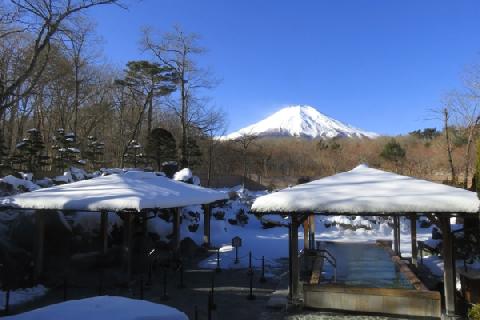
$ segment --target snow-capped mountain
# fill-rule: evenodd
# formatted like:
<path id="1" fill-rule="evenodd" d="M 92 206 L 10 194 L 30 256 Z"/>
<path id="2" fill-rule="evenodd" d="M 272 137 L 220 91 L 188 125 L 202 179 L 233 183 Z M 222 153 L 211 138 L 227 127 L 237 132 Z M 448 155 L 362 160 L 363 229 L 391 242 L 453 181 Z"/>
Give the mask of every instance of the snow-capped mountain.
<path id="1" fill-rule="evenodd" d="M 321 113 L 311 106 L 303 105 L 297 105 L 283 108 L 272 115 L 254 124 L 222 137 L 224 139 L 236 139 L 244 135 L 252 135 L 264 137 L 301 137 L 313 139 L 316 138 L 353 137 L 360 138 L 374 138 L 378 136 L 376 133 L 364 131 L 329 117 Z"/>

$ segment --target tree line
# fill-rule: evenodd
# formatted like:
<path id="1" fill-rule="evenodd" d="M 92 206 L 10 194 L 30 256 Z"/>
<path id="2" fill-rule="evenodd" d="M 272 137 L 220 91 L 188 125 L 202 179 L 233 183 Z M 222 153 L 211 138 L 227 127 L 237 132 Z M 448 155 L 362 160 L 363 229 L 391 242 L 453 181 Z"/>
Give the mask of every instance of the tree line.
<path id="1" fill-rule="evenodd" d="M 198 167 L 207 156 L 211 139 L 224 129 L 224 114 L 209 101 L 208 92 L 218 82 L 208 70 L 198 64 L 199 57 L 204 51 L 196 34 L 186 33 L 178 26 L 170 32 L 161 32 L 146 28 L 140 40 L 145 59 L 129 61 L 122 71 L 103 63 L 94 25 L 86 13 L 94 6 L 124 6 L 119 0 L 64 0 L 54 1 L 12 0 L 3 2 L 0 7 L 0 162 L 3 173 L 11 171 L 30 171 L 39 176 L 56 174 L 73 165 L 93 170 L 103 167 L 150 167 L 158 171 L 164 161 L 176 161 L 183 167 Z"/>
<path id="2" fill-rule="evenodd" d="M 431 113 L 442 125 L 441 129 L 428 128 L 415 131 L 403 136 L 372 139 L 334 139 L 328 140 L 270 139 L 245 136 L 233 142 L 215 139 L 225 131 L 225 114 L 212 103 L 209 93 L 219 83 L 209 69 L 201 65 L 201 56 L 204 52 L 199 36 L 175 27 L 168 33 L 144 28 L 139 43 L 144 59 L 129 61 L 121 71 L 102 62 L 98 37 L 87 13 L 94 6 L 124 6 L 119 0 L 9 0 L 0 4 L 0 168 L 3 174 L 15 171 L 29 171 L 39 178 L 60 173 L 70 166 L 82 166 L 89 170 L 96 170 L 101 167 L 148 167 L 159 171 L 163 163 L 176 162 L 181 167 L 192 167 L 208 178 L 203 183 L 208 185 L 213 176 L 237 175 L 256 180 L 268 185 L 275 177 L 319 177 L 350 169 L 361 162 L 405 174 L 467 186 L 474 170 L 475 142 L 478 136 L 480 87 L 480 67 L 472 66 L 465 72 L 461 89 L 447 94 L 442 105 Z"/>

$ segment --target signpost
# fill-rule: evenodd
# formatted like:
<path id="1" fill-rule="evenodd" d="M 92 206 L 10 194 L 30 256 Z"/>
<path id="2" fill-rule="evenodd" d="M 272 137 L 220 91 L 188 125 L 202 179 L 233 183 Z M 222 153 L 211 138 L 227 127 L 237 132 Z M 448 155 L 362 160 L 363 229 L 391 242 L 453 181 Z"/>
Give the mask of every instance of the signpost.
<path id="1" fill-rule="evenodd" d="M 236 236 L 237 237 L 232 238 L 232 247 L 236 248 L 235 249 L 235 259 L 234 263 L 237 264 L 239 263 L 238 254 L 238 248 L 242 246 L 242 239 L 240 237 Z"/>

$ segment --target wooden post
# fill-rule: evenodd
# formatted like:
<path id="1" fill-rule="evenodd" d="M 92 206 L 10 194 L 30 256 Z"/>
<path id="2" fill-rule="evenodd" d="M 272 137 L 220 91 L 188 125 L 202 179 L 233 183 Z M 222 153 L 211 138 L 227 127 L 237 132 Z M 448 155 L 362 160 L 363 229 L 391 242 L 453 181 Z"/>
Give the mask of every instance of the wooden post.
<path id="1" fill-rule="evenodd" d="M 292 260 L 293 262 L 292 255 L 292 226 L 290 223 L 288 226 L 288 253 L 289 257 L 288 264 L 289 283 L 288 290 L 288 297 L 289 301 L 292 301 Z"/>
<path id="2" fill-rule="evenodd" d="M 133 227 L 133 213 L 129 212 L 125 212 L 124 229 L 124 247 L 125 259 L 126 269 L 128 281 L 130 281 L 132 277 L 132 260 L 133 256 L 132 253 L 133 247 L 132 249 Z"/>
<path id="3" fill-rule="evenodd" d="M 173 248 L 174 252 L 178 252 L 180 245 L 180 224 L 181 208 L 175 208 L 174 210 L 173 229 Z"/>
<path id="4" fill-rule="evenodd" d="M 449 216 L 443 215 L 438 217 L 440 220 L 442 231 L 443 240 L 442 245 L 443 249 L 444 269 L 444 284 L 445 306 L 445 315 L 447 319 L 451 319 L 456 318 L 455 299 L 455 291 L 456 279 L 454 264 L 454 255 L 453 251 L 451 229 Z"/>
<path id="5" fill-rule="evenodd" d="M 211 243 L 211 225 L 210 227 L 211 221 L 211 207 L 209 204 L 205 204 L 204 207 L 204 228 L 203 245 L 208 248 L 210 247 Z"/>
<path id="6" fill-rule="evenodd" d="M 310 220 L 308 216 L 307 219 L 305 219 L 303 223 L 304 237 L 304 250 L 308 250 L 310 247 L 310 239 L 309 230 L 310 232 L 309 220 Z"/>
<path id="7" fill-rule="evenodd" d="M 108 248 L 108 212 L 104 211 L 101 212 L 100 222 L 101 248 L 101 252 L 104 256 L 107 252 Z"/>
<path id="8" fill-rule="evenodd" d="M 411 261 L 413 265 L 417 267 L 418 266 L 417 257 L 418 257 L 417 242 L 416 221 L 417 223 L 416 214 L 414 213 L 410 215 L 410 219 L 411 229 L 410 227 L 411 233 L 411 245 L 412 257 Z"/>
<path id="9" fill-rule="evenodd" d="M 37 210 L 35 213 L 36 232 L 35 237 L 34 250 L 35 254 L 34 271 L 34 281 L 37 282 L 43 271 L 44 259 L 44 249 L 45 227 L 45 217 L 46 211 L 42 210 Z"/>
<path id="10" fill-rule="evenodd" d="M 394 249 L 395 255 L 399 256 L 400 249 L 399 246 L 399 240 L 398 229 L 399 221 L 398 216 L 393 216 L 394 226 L 393 225 L 393 230 L 394 240 L 393 238 L 394 245 Z"/>
<path id="11" fill-rule="evenodd" d="M 315 249 L 315 214 L 314 216 L 313 214 L 309 216 L 310 222 L 309 224 L 310 228 L 310 233 L 309 231 L 310 237 L 310 247 L 311 249 Z"/>
<path id="12" fill-rule="evenodd" d="M 291 255 L 292 263 L 291 261 L 292 267 L 291 265 L 292 273 L 292 284 L 291 289 L 292 293 L 291 298 L 292 296 L 292 302 L 295 303 L 299 300 L 299 270 L 298 247 L 298 221 L 296 216 L 291 216 L 291 251 L 292 249 Z"/>

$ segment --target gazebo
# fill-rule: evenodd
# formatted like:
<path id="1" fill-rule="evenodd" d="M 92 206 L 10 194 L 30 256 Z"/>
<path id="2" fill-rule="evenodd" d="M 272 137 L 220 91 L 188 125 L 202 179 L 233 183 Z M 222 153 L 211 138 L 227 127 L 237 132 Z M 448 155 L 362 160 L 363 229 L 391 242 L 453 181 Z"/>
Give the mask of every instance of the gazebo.
<path id="1" fill-rule="evenodd" d="M 455 317 L 455 270 L 450 221 L 450 217 L 466 215 L 478 214 L 480 203 L 475 193 L 458 188 L 417 179 L 371 168 L 365 165 L 360 165 L 352 170 L 289 188 L 257 198 L 252 207 L 252 211 L 258 213 L 274 213 L 288 215 L 291 221 L 290 229 L 289 248 L 291 262 L 291 273 L 289 291 L 291 300 L 295 302 L 299 296 L 298 226 L 305 221 L 308 226 L 309 217 L 314 215 L 377 216 L 393 216 L 395 224 L 394 231 L 395 252 L 399 250 L 399 216 L 408 216 L 412 222 L 412 263 L 416 263 L 416 237 L 415 224 L 417 215 L 435 215 L 440 222 L 443 238 L 444 276 L 445 308 L 447 317 Z M 304 238 L 314 239 L 314 235 L 308 236 L 305 233 Z M 304 230 L 308 234 L 308 227 Z"/>
<path id="2" fill-rule="evenodd" d="M 0 199 L 0 209 L 35 210 L 36 232 L 35 236 L 34 265 L 35 276 L 38 277 L 42 273 L 43 269 L 45 223 L 45 215 L 52 211 L 69 211 L 98 212 L 102 243 L 102 254 L 107 252 L 107 244 L 108 212 L 116 212 L 124 215 L 124 240 L 128 278 L 132 270 L 132 247 L 133 219 L 134 215 L 141 215 L 146 218 L 148 211 L 159 209 L 174 209 L 173 234 L 174 249 L 178 249 L 180 241 L 180 211 L 182 207 L 193 205 L 205 205 L 204 230 L 204 245 L 210 245 L 210 208 L 208 204 L 229 198 L 227 194 L 213 190 L 172 180 L 160 174 L 149 172 L 129 171 L 124 173 L 114 174 L 38 190 L 32 192 L 20 194 Z"/>

